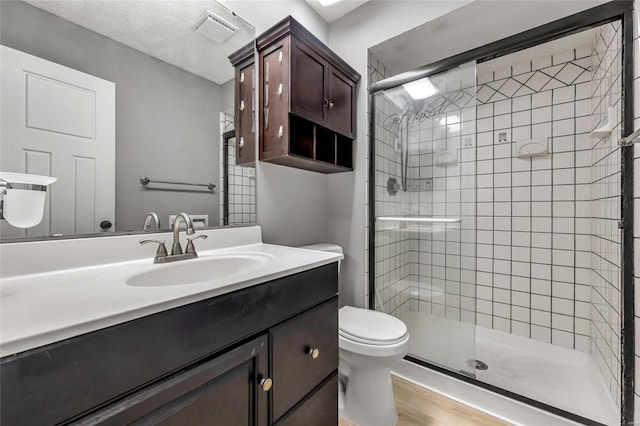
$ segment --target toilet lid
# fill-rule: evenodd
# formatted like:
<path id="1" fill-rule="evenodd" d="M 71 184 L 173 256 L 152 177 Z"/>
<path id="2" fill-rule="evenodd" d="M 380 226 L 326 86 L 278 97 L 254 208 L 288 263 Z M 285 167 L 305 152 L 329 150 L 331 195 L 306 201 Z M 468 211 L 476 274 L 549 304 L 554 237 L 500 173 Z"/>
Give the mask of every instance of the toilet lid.
<path id="1" fill-rule="evenodd" d="M 398 342 L 404 339 L 407 334 L 407 327 L 402 321 L 388 314 L 366 309 L 345 306 L 339 310 L 339 323 L 340 335 L 355 341 L 376 344 L 374 343 L 390 344 Z"/>

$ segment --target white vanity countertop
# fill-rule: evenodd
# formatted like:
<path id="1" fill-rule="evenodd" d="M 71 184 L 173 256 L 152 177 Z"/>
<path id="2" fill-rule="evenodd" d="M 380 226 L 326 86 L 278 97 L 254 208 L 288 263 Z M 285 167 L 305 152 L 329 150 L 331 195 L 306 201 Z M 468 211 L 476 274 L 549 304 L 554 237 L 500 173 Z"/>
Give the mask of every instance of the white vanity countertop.
<path id="1" fill-rule="evenodd" d="M 125 262 L 120 262 L 2 278 L 0 282 L 0 356 L 10 355 L 159 312 L 230 292 L 335 262 L 344 257 L 340 254 L 307 250 L 260 243 L 199 251 L 199 259 L 182 261 L 154 266 L 152 257 Z M 229 276 L 202 282 L 167 286 L 139 287 L 125 283 L 131 276 L 156 269 L 203 261 L 208 258 L 236 254 L 254 254 L 269 260 L 258 269 L 240 270 Z"/>

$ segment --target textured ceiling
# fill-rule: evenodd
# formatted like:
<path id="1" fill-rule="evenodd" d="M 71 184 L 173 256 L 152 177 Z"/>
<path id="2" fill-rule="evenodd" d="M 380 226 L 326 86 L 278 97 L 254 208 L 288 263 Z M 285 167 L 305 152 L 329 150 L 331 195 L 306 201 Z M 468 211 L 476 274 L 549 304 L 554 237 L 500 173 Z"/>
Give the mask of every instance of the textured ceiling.
<path id="1" fill-rule="evenodd" d="M 28 3 L 76 24 L 110 38 L 175 66 L 219 84 L 222 84 L 233 78 L 233 69 L 227 58 L 229 54 L 246 44 L 255 37 L 253 27 L 240 20 L 239 27 L 244 24 L 245 28 L 238 31 L 221 46 L 195 32 L 194 28 L 205 11 L 227 11 L 214 0 L 123 1 L 115 0 L 23 0 Z"/>
<path id="2" fill-rule="evenodd" d="M 322 6 L 318 0 L 305 0 L 328 24 L 338 19 L 364 4 L 371 0 L 343 0 L 328 6 Z"/>

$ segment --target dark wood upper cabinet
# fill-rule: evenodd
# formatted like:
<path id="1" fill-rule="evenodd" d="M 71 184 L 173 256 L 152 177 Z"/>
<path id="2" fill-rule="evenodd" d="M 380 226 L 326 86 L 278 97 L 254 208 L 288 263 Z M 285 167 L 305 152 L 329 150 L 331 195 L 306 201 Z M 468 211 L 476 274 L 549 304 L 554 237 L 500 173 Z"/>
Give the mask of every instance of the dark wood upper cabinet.
<path id="1" fill-rule="evenodd" d="M 235 106 L 234 110 L 236 141 L 236 165 L 245 166 L 251 166 L 255 165 L 256 155 L 256 150 L 255 146 L 257 126 L 255 120 L 256 103 L 255 88 L 256 79 L 255 74 L 254 43 L 251 42 L 239 50 L 233 53 L 229 58 L 232 64 L 235 68 L 235 79 L 234 90 Z"/>
<path id="2" fill-rule="evenodd" d="M 295 39 L 291 40 L 291 112 L 299 116 L 320 124 L 324 124 L 326 119 L 325 109 L 326 111 L 325 100 L 328 97 L 327 88 L 328 63 L 318 54 L 312 49 L 305 44 Z"/>
<path id="3" fill-rule="evenodd" d="M 259 160 L 324 173 L 333 173 L 353 170 L 352 148 L 356 125 L 356 88 L 360 78 L 359 74 L 300 24 L 289 16 L 256 38 L 258 78 L 257 85 L 259 99 Z"/>

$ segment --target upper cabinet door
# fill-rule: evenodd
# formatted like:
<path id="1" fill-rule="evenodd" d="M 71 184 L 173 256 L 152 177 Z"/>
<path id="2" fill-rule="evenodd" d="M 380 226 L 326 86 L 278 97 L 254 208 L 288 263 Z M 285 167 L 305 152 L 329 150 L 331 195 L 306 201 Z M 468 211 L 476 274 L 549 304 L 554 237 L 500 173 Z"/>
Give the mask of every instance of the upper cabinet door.
<path id="1" fill-rule="evenodd" d="M 327 127 L 345 136 L 354 138 L 353 118 L 355 115 L 354 107 L 355 87 L 355 83 L 342 74 L 341 72 L 330 66 L 328 83 L 329 89 L 328 102 L 328 114 Z"/>
<path id="2" fill-rule="evenodd" d="M 324 124 L 326 117 L 325 112 L 328 105 L 327 91 L 327 78 L 329 65 L 321 56 L 304 44 L 292 38 L 291 45 L 291 112 L 299 116 L 310 120 L 320 124 Z"/>
<path id="3" fill-rule="evenodd" d="M 252 63 L 242 68 L 238 67 L 236 70 L 236 93 L 237 99 L 236 103 L 237 107 L 236 112 L 236 165 L 253 164 L 255 161 L 255 135 L 256 131 L 255 118 L 255 64 Z"/>

